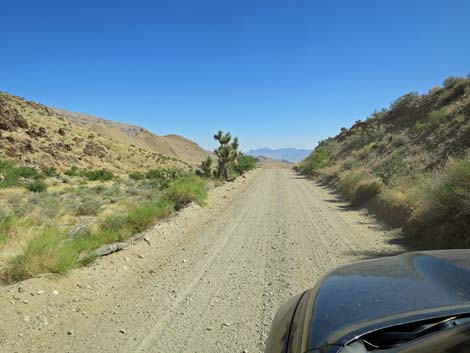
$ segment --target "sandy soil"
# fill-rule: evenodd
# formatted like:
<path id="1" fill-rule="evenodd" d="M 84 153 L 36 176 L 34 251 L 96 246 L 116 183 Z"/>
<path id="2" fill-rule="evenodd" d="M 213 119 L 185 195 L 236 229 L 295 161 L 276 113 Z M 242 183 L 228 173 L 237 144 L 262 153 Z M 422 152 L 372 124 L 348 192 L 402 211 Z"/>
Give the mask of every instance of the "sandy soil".
<path id="1" fill-rule="evenodd" d="M 271 321 L 278 307 L 291 296 L 313 285 L 318 278 L 335 266 L 352 261 L 402 251 L 397 245 L 392 245 L 394 236 L 362 212 L 351 210 L 328 191 L 286 169 L 258 169 L 246 177 L 212 190 L 206 207 L 191 206 L 145 234 L 151 245 L 137 240 L 126 250 L 101 259 L 89 267 L 77 270 L 66 277 L 45 277 L 32 279 L 12 286 L 0 288 L 0 352 L 173 352 L 262 352 Z"/>

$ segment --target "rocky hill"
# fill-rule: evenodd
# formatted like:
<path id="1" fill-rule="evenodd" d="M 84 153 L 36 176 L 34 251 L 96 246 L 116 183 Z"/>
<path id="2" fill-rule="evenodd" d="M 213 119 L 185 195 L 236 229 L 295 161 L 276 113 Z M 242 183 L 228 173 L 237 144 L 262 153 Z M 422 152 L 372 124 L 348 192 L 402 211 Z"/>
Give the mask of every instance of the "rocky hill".
<path id="1" fill-rule="evenodd" d="M 359 120 L 350 128 L 342 128 L 338 135 L 320 142 L 311 155 L 300 164 L 299 169 L 305 174 L 315 176 L 319 180 L 336 188 L 355 205 L 374 204 L 388 218 L 395 218 L 415 238 L 426 239 L 427 244 L 470 245 L 470 78 L 450 77 L 444 81 L 443 87 L 434 87 L 427 94 L 421 95 L 415 92 L 408 93 L 399 98 L 388 108 L 375 112 L 364 121 Z"/>
<path id="2" fill-rule="evenodd" d="M 162 166 L 188 167 L 197 164 L 210 154 L 193 142 L 177 135 L 158 136 L 141 127 L 119 123 L 96 117 L 52 108 L 14 96 L 0 92 L 0 159 L 8 159 L 24 165 L 53 166 L 60 170 L 67 169 L 73 166 L 81 168 L 105 168 L 118 172 L 125 172 Z"/>

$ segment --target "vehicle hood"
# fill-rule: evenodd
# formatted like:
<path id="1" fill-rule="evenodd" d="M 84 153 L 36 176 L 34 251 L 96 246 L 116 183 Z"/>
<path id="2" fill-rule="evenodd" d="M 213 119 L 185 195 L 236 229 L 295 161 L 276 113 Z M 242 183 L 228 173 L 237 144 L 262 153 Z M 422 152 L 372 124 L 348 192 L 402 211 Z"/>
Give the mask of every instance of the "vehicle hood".
<path id="1" fill-rule="evenodd" d="M 308 347 L 308 352 L 322 347 L 343 345 L 363 334 L 379 329 L 403 323 L 434 317 L 470 312 L 470 250 L 446 250 L 442 251 L 416 252 L 350 264 L 336 269 L 327 275 L 313 290 Z"/>

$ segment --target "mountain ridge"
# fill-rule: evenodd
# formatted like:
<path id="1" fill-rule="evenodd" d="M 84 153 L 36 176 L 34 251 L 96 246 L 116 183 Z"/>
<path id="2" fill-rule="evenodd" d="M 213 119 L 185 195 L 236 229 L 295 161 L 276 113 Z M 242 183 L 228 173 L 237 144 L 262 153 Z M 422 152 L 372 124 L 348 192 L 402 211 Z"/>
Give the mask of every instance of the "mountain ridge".
<path id="1" fill-rule="evenodd" d="M 259 156 L 266 157 L 276 160 L 292 162 L 292 163 L 299 162 L 308 156 L 312 151 L 307 149 L 287 148 L 272 149 L 265 147 L 263 148 L 253 149 L 249 150 L 246 154 L 256 157 L 261 157 Z"/>

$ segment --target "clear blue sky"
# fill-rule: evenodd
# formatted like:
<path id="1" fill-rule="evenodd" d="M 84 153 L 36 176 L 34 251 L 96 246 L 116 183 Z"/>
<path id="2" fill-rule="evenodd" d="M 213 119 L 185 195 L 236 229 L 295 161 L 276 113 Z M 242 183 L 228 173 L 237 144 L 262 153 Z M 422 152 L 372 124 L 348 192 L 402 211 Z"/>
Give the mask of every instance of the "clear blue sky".
<path id="1" fill-rule="evenodd" d="M 143 1 L 137 0 L 23 1 L 0 1 L 1 22 L 0 63 L 1 90 L 49 105 L 140 125 L 160 134 L 177 133 L 192 139 L 207 148 L 213 148 L 212 133 L 221 128 L 239 136 L 244 150 L 263 146 L 313 148 L 318 140 L 337 133 L 342 126 L 350 126 L 356 119 L 365 117 L 376 108 L 386 106 L 398 96 L 409 91 L 424 91 L 451 75 L 466 75 L 470 70 L 470 1 L 464 0 L 215 0 L 165 0 Z"/>

